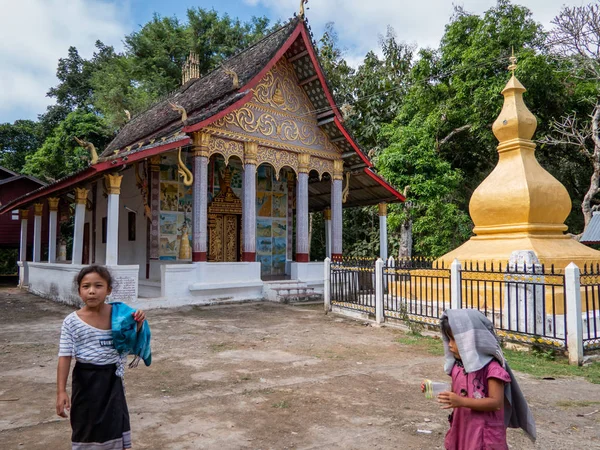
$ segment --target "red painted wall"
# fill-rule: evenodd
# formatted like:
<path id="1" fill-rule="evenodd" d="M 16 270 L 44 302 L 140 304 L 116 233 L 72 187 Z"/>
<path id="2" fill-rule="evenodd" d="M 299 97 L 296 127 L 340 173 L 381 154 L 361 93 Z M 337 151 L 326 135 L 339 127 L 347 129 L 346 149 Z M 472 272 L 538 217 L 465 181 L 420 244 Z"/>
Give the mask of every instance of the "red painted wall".
<path id="1" fill-rule="evenodd" d="M 18 248 L 20 240 L 20 228 L 21 224 L 20 220 L 12 220 L 12 213 L 8 212 L 0 216 L 0 247 L 9 248 Z M 21 196 L 40 187 L 38 183 L 26 178 L 22 178 L 17 180 L 0 185 L 0 203 L 5 204 L 12 200 Z M 45 202 L 42 221 L 42 254 L 45 254 L 48 241 L 48 204 Z M 33 205 L 29 210 L 28 223 L 28 247 L 32 247 L 33 243 L 34 219 Z"/>

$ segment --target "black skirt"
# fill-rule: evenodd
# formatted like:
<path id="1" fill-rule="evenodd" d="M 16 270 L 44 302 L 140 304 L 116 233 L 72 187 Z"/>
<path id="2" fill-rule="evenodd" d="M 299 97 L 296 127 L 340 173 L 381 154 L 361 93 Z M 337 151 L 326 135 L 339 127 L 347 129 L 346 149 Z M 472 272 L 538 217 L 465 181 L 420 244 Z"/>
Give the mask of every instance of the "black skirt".
<path id="1" fill-rule="evenodd" d="M 116 373 L 116 364 L 98 365 L 76 362 L 72 376 L 72 396 L 70 416 L 72 431 L 72 450 L 121 450 L 131 448 L 131 436 L 129 415 L 122 380 Z"/>

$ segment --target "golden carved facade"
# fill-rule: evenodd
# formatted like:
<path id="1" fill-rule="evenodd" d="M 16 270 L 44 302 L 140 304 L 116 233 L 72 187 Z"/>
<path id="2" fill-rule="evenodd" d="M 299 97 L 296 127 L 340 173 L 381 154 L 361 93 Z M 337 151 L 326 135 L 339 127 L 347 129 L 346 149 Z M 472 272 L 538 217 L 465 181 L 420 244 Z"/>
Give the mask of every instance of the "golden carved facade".
<path id="1" fill-rule="evenodd" d="M 298 156 L 304 154 L 310 155 L 310 170 L 316 170 L 321 178 L 326 173 L 333 175 L 334 169 L 334 161 L 341 163 L 341 150 L 330 142 L 326 134 L 319 128 L 313 106 L 302 88 L 298 86 L 298 81 L 292 65 L 282 58 L 265 76 L 253 90 L 253 99 L 202 130 L 202 138 L 194 136 L 194 144 L 196 148 L 208 148 L 208 155 L 219 154 L 223 156 L 227 165 L 230 158 L 234 156 L 245 162 L 244 143 L 249 142 L 258 144 L 256 164 L 268 163 L 274 167 L 277 175 L 283 167 L 288 167 L 298 174 L 299 168 Z"/>
<path id="2" fill-rule="evenodd" d="M 219 180 L 221 188 L 219 193 L 208 206 L 208 253 L 207 258 L 209 262 L 231 262 L 240 260 L 241 238 L 241 224 L 242 204 L 241 200 L 237 197 L 231 187 L 231 174 L 230 170 L 227 166 L 222 174 L 219 174 Z"/>

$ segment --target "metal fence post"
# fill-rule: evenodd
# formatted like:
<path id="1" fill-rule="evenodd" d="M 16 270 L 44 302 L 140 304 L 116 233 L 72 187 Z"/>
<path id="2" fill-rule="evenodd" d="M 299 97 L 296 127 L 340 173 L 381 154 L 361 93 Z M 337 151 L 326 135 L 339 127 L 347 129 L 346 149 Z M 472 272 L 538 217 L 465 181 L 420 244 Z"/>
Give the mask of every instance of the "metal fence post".
<path id="1" fill-rule="evenodd" d="M 451 272 L 450 303 L 450 309 L 460 309 L 462 306 L 461 283 L 460 272 L 462 268 L 459 260 L 455 259 L 451 264 Z"/>
<path id="2" fill-rule="evenodd" d="M 567 330 L 566 334 L 568 351 L 569 363 L 579 365 L 583 364 L 583 334 L 582 313 L 580 283 L 580 269 L 572 262 L 565 268 L 565 277 L 566 315 L 567 313 L 566 322 Z"/>
<path id="3" fill-rule="evenodd" d="M 331 260 L 328 256 L 324 261 L 324 310 L 326 315 L 331 309 Z"/>
<path id="4" fill-rule="evenodd" d="M 384 322 L 384 312 L 383 297 L 384 299 L 383 291 L 384 261 L 380 258 L 378 258 L 375 265 L 376 292 L 375 293 L 376 306 L 375 310 L 376 314 L 376 321 L 379 325 Z"/>

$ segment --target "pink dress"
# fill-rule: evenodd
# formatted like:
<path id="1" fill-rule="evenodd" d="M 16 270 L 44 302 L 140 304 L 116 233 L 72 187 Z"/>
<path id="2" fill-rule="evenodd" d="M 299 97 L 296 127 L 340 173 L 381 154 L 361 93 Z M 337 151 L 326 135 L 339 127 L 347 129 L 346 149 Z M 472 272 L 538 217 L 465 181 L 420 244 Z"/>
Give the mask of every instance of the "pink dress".
<path id="1" fill-rule="evenodd" d="M 506 428 L 504 424 L 504 408 L 498 411 L 485 412 L 472 410 L 468 408 L 455 408 L 451 418 L 450 428 L 445 439 L 445 449 L 450 450 L 508 450 L 506 438 Z M 487 397 L 488 378 L 495 378 L 507 383 L 511 381 L 510 376 L 497 361 L 493 360 L 488 365 L 476 372 L 466 374 L 463 368 L 456 363 L 451 371 L 453 392 L 458 395 L 474 398 L 483 398 Z"/>

